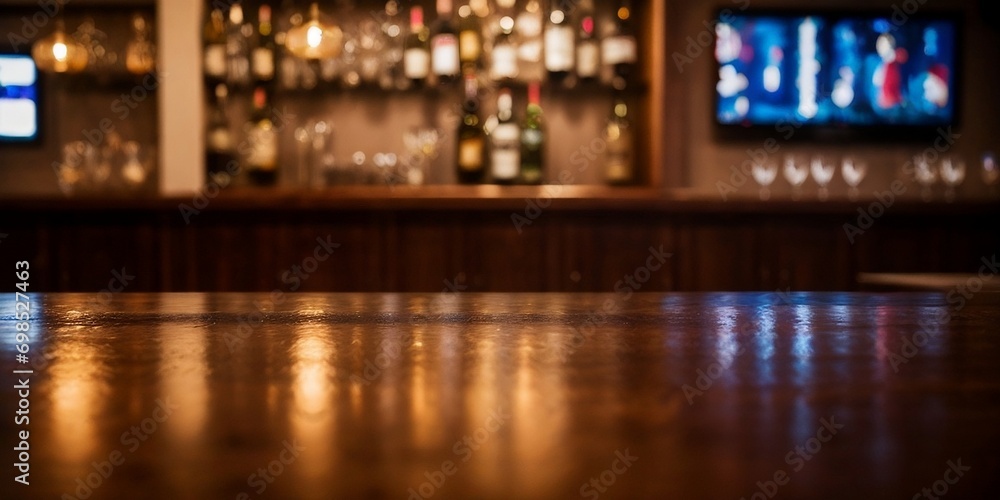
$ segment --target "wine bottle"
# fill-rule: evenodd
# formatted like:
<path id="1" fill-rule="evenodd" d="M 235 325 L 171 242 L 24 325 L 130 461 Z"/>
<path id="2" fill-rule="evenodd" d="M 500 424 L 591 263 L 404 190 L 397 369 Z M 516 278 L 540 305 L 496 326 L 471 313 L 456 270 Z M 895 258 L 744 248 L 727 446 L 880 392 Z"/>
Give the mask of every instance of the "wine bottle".
<path id="1" fill-rule="evenodd" d="M 226 113 L 226 102 L 228 90 L 225 84 L 219 83 L 215 89 L 215 99 L 210 111 L 206 128 L 206 171 L 209 181 L 214 175 L 230 170 L 230 164 L 235 160 L 234 147 L 230 126 L 230 122 Z"/>
<path id="2" fill-rule="evenodd" d="M 515 31 L 519 40 L 518 49 L 518 56 L 519 76 L 520 80 L 528 82 L 544 80 L 544 67 L 542 59 L 543 48 L 542 37 L 543 27 L 542 10 L 538 0 L 528 0 L 524 7 L 515 20 Z"/>
<path id="3" fill-rule="evenodd" d="M 274 79 L 275 71 L 275 57 L 276 51 L 274 34 L 272 33 L 271 12 L 271 8 L 265 4 L 260 6 L 258 13 L 258 42 L 252 53 L 252 70 L 254 79 L 259 82 L 269 82 Z"/>
<path id="4" fill-rule="evenodd" d="M 634 170 L 634 151 L 633 134 L 626 104 L 621 98 L 616 98 L 613 107 L 611 115 L 606 125 L 604 137 L 606 142 L 605 155 L 605 179 L 608 184 L 617 185 L 623 185 L 633 182 Z"/>
<path id="5" fill-rule="evenodd" d="M 541 184 L 543 178 L 544 162 L 544 147 L 545 137 L 542 119 L 542 109 L 540 103 L 540 85 L 536 82 L 531 82 L 528 87 L 528 105 L 520 136 L 520 147 L 521 181 L 526 184 Z"/>
<path id="6" fill-rule="evenodd" d="M 264 87 L 259 86 L 254 89 L 253 100 L 253 109 L 248 127 L 247 137 L 250 149 L 247 159 L 247 171 L 250 184 L 261 186 L 274 186 L 277 181 L 277 163 L 278 137 L 272 118 L 272 110 Z"/>
<path id="7" fill-rule="evenodd" d="M 502 81 L 507 82 L 516 79 L 518 75 L 518 62 L 517 49 L 512 36 L 514 25 L 514 20 L 509 16 L 505 16 L 500 19 L 499 23 L 500 31 L 495 40 L 491 55 L 491 78 L 495 81 Z"/>
<path id="8" fill-rule="evenodd" d="M 250 80 L 249 47 L 247 40 L 252 33 L 252 26 L 244 26 L 244 17 L 241 4 L 237 2 L 230 7 L 226 46 L 227 62 L 227 80 L 230 86 L 240 86 L 248 84 Z"/>
<path id="9" fill-rule="evenodd" d="M 485 144 L 485 134 L 479 116 L 478 82 L 475 75 L 470 73 L 465 76 L 465 98 L 463 102 L 463 116 L 458 131 L 457 174 L 459 182 L 463 184 L 483 183 L 485 172 L 484 158 Z"/>
<path id="10" fill-rule="evenodd" d="M 578 78 L 583 81 L 592 81 L 598 78 L 600 73 L 600 47 L 595 35 L 595 21 L 591 10 L 585 9 L 581 18 L 576 49 L 576 70 Z"/>
<path id="11" fill-rule="evenodd" d="M 608 68 L 612 78 L 613 85 L 617 88 L 624 88 L 638 59 L 637 52 L 637 44 L 635 36 L 631 29 L 630 23 L 631 9 L 629 0 L 622 0 L 621 4 L 616 13 L 613 32 L 602 41 L 602 63 Z"/>
<path id="12" fill-rule="evenodd" d="M 410 11 L 410 32 L 404 44 L 404 74 L 414 85 L 420 85 L 427 79 L 430 70 L 429 33 L 424 23 L 422 6 L 413 6 Z"/>
<path id="13" fill-rule="evenodd" d="M 459 8 L 459 53 L 461 65 L 465 72 L 474 71 L 479 67 L 483 43 L 481 29 L 478 20 L 470 5 L 464 5 Z"/>
<path id="14" fill-rule="evenodd" d="M 209 80 L 222 81 L 226 79 L 227 73 L 227 42 L 223 11 L 219 9 L 213 9 L 210 14 L 204 30 L 204 59 L 203 64 L 205 75 Z"/>
<path id="15" fill-rule="evenodd" d="M 561 83 L 573 70 L 575 54 L 575 36 L 566 12 L 559 5 L 559 0 L 553 0 L 553 6 L 550 13 L 544 36 L 545 44 L 545 67 L 548 72 L 550 80 Z"/>
<path id="16" fill-rule="evenodd" d="M 444 84 L 452 83 L 458 79 L 460 74 L 460 62 L 457 32 L 452 21 L 452 0 L 437 0 L 437 12 L 438 16 L 431 31 L 431 51 L 432 71 L 439 83 Z"/>
<path id="17" fill-rule="evenodd" d="M 516 183 L 520 174 L 521 163 L 520 156 L 520 128 L 513 116 L 513 101 L 510 89 L 504 88 L 499 91 L 497 105 L 498 109 L 496 123 L 490 134 L 490 160 L 491 176 L 494 183 L 507 185 Z"/>

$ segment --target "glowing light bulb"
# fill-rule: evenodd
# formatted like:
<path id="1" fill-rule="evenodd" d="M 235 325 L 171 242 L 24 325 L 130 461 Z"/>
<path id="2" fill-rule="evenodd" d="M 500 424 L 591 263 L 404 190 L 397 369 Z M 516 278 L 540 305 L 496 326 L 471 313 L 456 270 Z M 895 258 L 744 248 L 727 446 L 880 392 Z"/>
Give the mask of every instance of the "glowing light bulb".
<path id="1" fill-rule="evenodd" d="M 314 48 L 319 47 L 322 42 L 323 34 L 322 29 L 316 26 L 311 26 L 307 32 L 307 43 L 309 46 Z"/>
<path id="2" fill-rule="evenodd" d="M 68 53 L 68 49 L 66 45 L 62 42 L 58 42 L 53 45 L 52 51 L 54 56 L 56 60 L 61 62 L 66 61 Z"/>

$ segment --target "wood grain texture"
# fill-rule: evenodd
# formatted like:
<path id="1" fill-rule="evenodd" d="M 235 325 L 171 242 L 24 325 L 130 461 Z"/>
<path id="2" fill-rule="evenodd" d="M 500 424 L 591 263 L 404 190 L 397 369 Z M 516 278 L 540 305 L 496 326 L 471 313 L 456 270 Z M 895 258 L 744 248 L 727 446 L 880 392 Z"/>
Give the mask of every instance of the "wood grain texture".
<path id="1" fill-rule="evenodd" d="M 1000 205 L 898 205 L 861 234 L 847 236 L 843 225 L 857 221 L 848 203 L 760 204 L 712 204 L 705 200 L 593 200 L 588 210 L 584 199 L 555 199 L 543 210 L 529 209 L 526 199 L 460 200 L 454 208 L 449 200 L 382 200 L 383 208 L 348 208 L 338 205 L 282 205 L 282 198 L 218 199 L 188 225 L 164 199 L 138 205 L 91 205 L 81 200 L 12 212 L 2 230 L 10 235 L 0 247 L 0 259 L 32 261 L 36 292 L 98 292 L 106 286 L 112 270 L 127 269 L 137 277 L 127 291 L 176 292 L 203 291 L 266 292 L 285 284 L 284 274 L 313 254 L 317 238 L 329 238 L 341 246 L 306 279 L 301 279 L 296 292 L 437 292 L 461 276 L 468 292 L 610 292 L 621 278 L 642 264 L 651 245 L 672 254 L 670 265 L 654 274 L 642 291 L 694 291 L 855 290 L 857 273 L 970 273 L 978 269 L 980 259 L 1000 251 L 1000 233 L 994 228 Z M 0 290 L 12 290 L 10 283 L 0 283 Z M 511 220 L 527 212 L 534 218 Z"/>
<path id="2" fill-rule="evenodd" d="M 959 306 L 938 293 L 880 294 L 635 294 L 630 296 L 602 294 L 297 294 L 275 300 L 263 294 L 122 294 L 97 305 L 93 294 L 32 295 L 31 486 L 7 485 L 8 498 L 77 498 L 80 481 L 91 480 L 90 498 L 259 498 L 412 498 L 410 488 L 442 499 L 659 498 L 750 498 L 782 471 L 789 482 L 774 486 L 778 498 L 912 498 L 941 480 L 949 498 L 995 498 L 1000 492 L 1000 380 L 999 295 L 982 292 Z M 0 370 L 12 383 L 14 363 L 12 300 L 0 304 Z M 15 424 L 6 416 L 0 422 L 3 457 L 13 463 Z M 11 382 L 0 387 L 5 410 L 11 412 L 19 400 Z M 949 461 L 971 467 L 959 478 L 949 472 Z M 604 491 L 594 497 L 585 486 L 593 477 Z M 627 468 L 617 455 L 636 457 Z M 120 462 L 108 471 L 109 456 Z"/>

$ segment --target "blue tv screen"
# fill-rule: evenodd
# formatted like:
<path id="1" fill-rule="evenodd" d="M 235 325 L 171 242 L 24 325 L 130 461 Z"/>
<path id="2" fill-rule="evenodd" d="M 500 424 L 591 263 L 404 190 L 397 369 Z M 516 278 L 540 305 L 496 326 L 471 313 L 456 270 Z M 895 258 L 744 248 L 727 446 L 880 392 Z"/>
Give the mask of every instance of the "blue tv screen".
<path id="1" fill-rule="evenodd" d="M 715 55 L 717 62 L 716 119 L 722 125 L 769 126 L 790 123 L 838 128 L 863 127 L 935 127 L 955 124 L 958 66 L 957 21 L 943 17 L 899 19 L 871 16 L 793 15 L 740 13 L 721 16 L 717 25 Z"/>
<path id="2" fill-rule="evenodd" d="M 26 55 L 12 55 L 0 54 L 0 142 L 29 142 L 37 139 L 39 132 L 39 96 L 38 73 L 33 59 Z"/>

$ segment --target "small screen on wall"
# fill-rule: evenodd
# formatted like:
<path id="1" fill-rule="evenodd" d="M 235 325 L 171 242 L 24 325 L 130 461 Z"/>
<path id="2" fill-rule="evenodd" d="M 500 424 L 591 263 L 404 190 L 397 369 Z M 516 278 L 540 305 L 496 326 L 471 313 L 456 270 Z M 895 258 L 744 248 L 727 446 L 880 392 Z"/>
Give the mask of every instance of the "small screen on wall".
<path id="1" fill-rule="evenodd" d="M 909 18 L 904 22 L 888 17 L 808 15 L 740 14 L 727 16 L 716 25 L 716 55 L 718 75 L 716 82 L 716 119 L 720 124 L 753 126 L 786 123 L 839 127 L 894 126 L 930 127 L 954 124 L 956 116 L 957 28 L 955 21 L 943 18 Z"/>
<path id="2" fill-rule="evenodd" d="M 9 142 L 24 142 L 36 140 L 39 132 L 38 85 L 38 73 L 34 62 L 30 56 L 0 54 L 0 141 Z"/>

